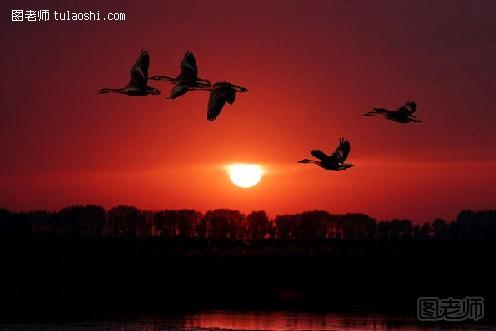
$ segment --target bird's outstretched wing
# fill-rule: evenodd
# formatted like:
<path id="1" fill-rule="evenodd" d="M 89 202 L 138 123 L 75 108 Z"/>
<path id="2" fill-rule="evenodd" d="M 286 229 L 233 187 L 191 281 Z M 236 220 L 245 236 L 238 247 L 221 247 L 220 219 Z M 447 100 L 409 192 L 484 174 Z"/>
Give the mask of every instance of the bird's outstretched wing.
<path id="1" fill-rule="evenodd" d="M 335 151 L 331 156 L 333 158 L 339 163 L 343 163 L 346 160 L 349 153 L 351 149 L 351 146 L 348 140 L 344 138 L 341 138 L 338 146 Z"/>
<path id="2" fill-rule="evenodd" d="M 197 80 L 198 71 L 196 61 L 196 59 L 192 52 L 188 51 L 186 51 L 182 61 L 181 60 L 180 68 L 181 72 L 180 73 L 180 77 L 183 79 Z"/>
<path id="3" fill-rule="evenodd" d="M 311 155 L 317 158 L 322 161 L 324 161 L 330 157 L 320 150 L 312 150 L 311 153 Z"/>
<path id="4" fill-rule="evenodd" d="M 207 120 L 211 121 L 215 120 L 222 110 L 222 109 L 227 101 L 230 104 L 234 103 L 235 99 L 236 91 L 230 83 L 226 82 L 218 82 L 213 85 L 212 91 L 211 89 L 210 94 L 208 105 L 207 114 Z"/>
<path id="5" fill-rule="evenodd" d="M 148 71 L 150 64 L 150 57 L 148 51 L 142 50 L 140 55 L 132 67 L 130 72 L 131 76 L 131 79 L 128 86 L 132 86 L 138 88 L 146 88 L 147 84 L 148 76 Z"/>
<path id="6" fill-rule="evenodd" d="M 219 89 L 214 89 L 212 90 L 211 90 L 209 99 L 208 103 L 207 114 L 207 121 L 211 121 L 215 120 L 222 110 L 226 102 L 226 100 L 221 90 Z"/>
<path id="7" fill-rule="evenodd" d="M 178 97 L 183 95 L 189 91 L 189 89 L 187 85 L 180 83 L 178 83 L 172 88 L 170 96 L 167 98 L 172 100 Z"/>

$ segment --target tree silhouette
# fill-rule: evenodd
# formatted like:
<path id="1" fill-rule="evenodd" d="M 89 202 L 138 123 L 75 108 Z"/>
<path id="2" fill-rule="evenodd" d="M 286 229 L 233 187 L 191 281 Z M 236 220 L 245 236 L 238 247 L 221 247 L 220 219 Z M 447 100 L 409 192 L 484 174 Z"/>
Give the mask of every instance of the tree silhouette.
<path id="1" fill-rule="evenodd" d="M 252 211 L 247 217 L 247 227 L 248 235 L 249 239 L 256 240 L 263 239 L 269 237 L 272 231 L 272 224 L 269 220 L 267 215 L 265 211 Z"/>
<path id="2" fill-rule="evenodd" d="M 102 235 L 105 226 L 106 216 L 106 212 L 103 207 L 94 205 L 85 205 L 87 206 L 78 205 L 64 208 L 55 214 L 55 225 L 61 233 L 67 234 L 73 237 L 77 237 L 88 236 L 93 237 Z"/>
<path id="3" fill-rule="evenodd" d="M 201 219 L 201 213 L 194 210 L 163 210 L 156 212 L 153 216 L 153 233 L 158 236 L 171 237 L 190 238 L 195 236 L 195 229 Z"/>
<path id="4" fill-rule="evenodd" d="M 19 229 L 14 228 L 16 224 L 14 221 L 14 214 L 9 211 L 5 209 L 0 209 L 0 236 L 4 237 L 15 236 L 19 236 Z"/>
<path id="5" fill-rule="evenodd" d="M 446 223 L 443 219 L 437 218 L 439 219 L 434 220 L 432 224 L 432 233 L 434 238 L 437 239 L 447 239 L 448 237 L 448 227 Z"/>
<path id="6" fill-rule="evenodd" d="M 455 222 L 457 223 L 459 233 L 463 238 L 476 240 L 479 239 L 496 239 L 496 210 L 480 211 L 476 212 L 468 210 L 462 210 L 458 215 Z"/>
<path id="7" fill-rule="evenodd" d="M 78 205 L 66 207 L 56 212 L 43 210 L 17 213 L 0 208 L 0 236 L 6 238 L 15 238 L 35 236 L 63 236 L 75 238 L 108 236 L 121 237 L 137 237 L 158 236 L 166 238 L 188 239 L 192 238 L 220 240 L 299 240 L 303 241 L 316 240 L 412 240 L 492 240 L 496 239 L 496 210 L 475 211 L 465 210 L 459 213 L 455 221 L 449 222 L 439 218 L 430 223 L 413 225 L 411 220 L 398 219 L 379 221 L 365 214 L 350 214 L 338 215 L 319 210 L 306 211 L 299 214 L 278 215 L 271 221 L 265 211 L 252 211 L 247 217 L 238 210 L 220 209 L 208 211 L 204 216 L 196 210 L 177 210 L 143 211 L 131 206 L 121 205 L 113 207 L 107 213 L 103 207 L 94 205 Z"/>
<path id="8" fill-rule="evenodd" d="M 343 235 L 343 238 L 348 239 L 370 239 L 374 236 L 375 232 L 376 224 L 376 220 L 367 215 L 363 214 L 344 214 L 340 219 L 338 223 L 338 227 L 342 230 L 340 231 Z"/>
<path id="9" fill-rule="evenodd" d="M 49 212 L 45 210 L 41 210 L 30 212 L 24 215 L 25 221 L 23 222 L 30 223 L 30 226 L 25 226 L 30 228 L 30 232 L 34 235 L 44 234 L 45 235 L 53 236 L 58 234 L 61 235 L 68 233 L 63 227 L 57 227 L 56 220 L 56 213 Z"/>
<path id="10" fill-rule="evenodd" d="M 236 239 L 234 238 L 243 239 L 239 237 L 243 234 L 244 219 L 245 220 L 244 216 L 238 210 L 220 209 L 215 209 L 217 210 L 208 211 L 203 218 L 201 222 L 204 223 L 207 238 L 218 239 Z"/>
<path id="11" fill-rule="evenodd" d="M 298 222 L 297 231 L 296 235 L 297 239 L 305 240 L 320 239 L 326 239 L 328 232 L 328 226 L 330 223 L 330 216 L 328 212 L 324 211 L 315 210 L 313 211 L 307 211 L 302 213 L 299 218 Z"/>
<path id="12" fill-rule="evenodd" d="M 399 239 L 410 239 L 412 238 L 412 234 L 413 226 L 411 221 L 409 220 L 402 220 L 394 219 L 389 223 L 391 232 L 390 235 L 390 239 L 398 240 Z"/>
<path id="13" fill-rule="evenodd" d="M 430 223 L 424 223 L 421 228 L 420 231 L 420 239 L 430 239 L 431 237 L 432 231 L 432 227 Z"/>
<path id="14" fill-rule="evenodd" d="M 377 238 L 381 240 L 388 240 L 392 239 L 391 230 L 391 226 L 390 221 L 381 221 L 379 222 L 378 222 L 376 227 L 377 231 Z"/>
<path id="15" fill-rule="evenodd" d="M 108 220 L 107 229 L 108 233 L 112 236 L 121 237 L 135 237 L 137 234 L 137 228 L 144 225 L 144 218 L 142 212 L 133 206 L 119 205 L 109 210 L 108 215 Z"/>
<path id="16" fill-rule="evenodd" d="M 292 239 L 296 239 L 298 231 L 297 227 L 298 219 L 299 219 L 298 215 L 277 215 L 274 222 L 275 222 L 276 232 L 276 238 L 285 240 Z"/>

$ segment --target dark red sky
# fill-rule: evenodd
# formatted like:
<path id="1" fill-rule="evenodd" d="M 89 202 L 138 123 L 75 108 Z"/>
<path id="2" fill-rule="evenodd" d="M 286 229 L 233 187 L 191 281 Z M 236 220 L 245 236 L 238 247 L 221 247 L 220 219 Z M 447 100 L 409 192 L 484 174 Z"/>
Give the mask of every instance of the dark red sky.
<path id="1" fill-rule="evenodd" d="M 235 2 L 231 1 L 84 1 L 7 1 L 1 1 L 2 73 L 0 107 L 0 207 L 18 210 L 45 208 L 52 209 L 78 203 L 98 203 L 107 207 L 123 203 L 149 209 L 170 208 L 194 208 L 202 210 L 220 207 L 248 210 L 265 208 L 272 214 L 325 208 L 332 212 L 365 212 L 379 218 L 406 217 L 423 222 L 437 217 L 453 218 L 460 209 L 496 208 L 496 113 L 494 106 L 496 67 L 496 2 L 492 1 L 270 1 Z M 215 81 L 228 80 L 250 88 L 213 123 L 206 122 L 207 93 L 197 92 L 170 102 L 164 96 L 143 98 L 95 94 L 100 87 L 117 87 L 127 84 L 129 69 L 141 48 L 149 49 L 152 57 L 151 74 L 176 74 L 183 52 L 188 48 L 196 54 L 201 76 Z M 10 22 L 11 9 L 35 9 L 126 12 L 126 22 Z M 334 149 L 340 136 L 348 137 L 353 145 L 349 160 L 357 166 L 346 172 L 336 173 L 294 163 L 316 146 L 328 152 Z M 407 126 L 359 116 L 375 105 L 394 107 L 409 99 L 417 100 L 420 124 Z M 235 161 L 261 163 L 269 171 L 257 187 L 245 190 L 232 186 L 222 167 Z M 159 82 L 155 85 L 167 93 L 171 86 Z"/>

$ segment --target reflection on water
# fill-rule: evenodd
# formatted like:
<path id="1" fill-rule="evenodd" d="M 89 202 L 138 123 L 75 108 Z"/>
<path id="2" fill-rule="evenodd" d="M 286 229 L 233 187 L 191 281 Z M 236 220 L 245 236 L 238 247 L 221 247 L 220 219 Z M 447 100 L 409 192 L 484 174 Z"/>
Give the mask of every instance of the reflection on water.
<path id="1" fill-rule="evenodd" d="M 494 325 L 485 325 L 481 323 L 460 325 L 456 324 L 435 325 L 428 323 L 420 324 L 413 319 L 400 316 L 387 316 L 364 314 L 320 314 L 285 312 L 239 312 L 215 311 L 169 317 L 127 318 L 86 322 L 54 323 L 18 323 L 0 324 L 0 330 L 50 331 L 54 330 L 61 331 L 94 331 L 98 330 L 119 331 L 152 331 L 183 330 L 196 331 L 249 330 L 351 330 L 355 331 L 366 330 L 398 330 L 402 331 L 429 330 L 494 330 Z"/>

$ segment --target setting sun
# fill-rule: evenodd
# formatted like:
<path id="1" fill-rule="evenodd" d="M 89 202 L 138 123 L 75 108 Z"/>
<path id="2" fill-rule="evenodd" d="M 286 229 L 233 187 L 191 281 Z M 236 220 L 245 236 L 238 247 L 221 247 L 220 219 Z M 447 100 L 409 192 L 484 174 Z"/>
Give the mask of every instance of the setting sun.
<path id="1" fill-rule="evenodd" d="M 237 186 L 244 188 L 248 188 L 252 187 L 256 185 L 260 182 L 263 173 L 261 165 L 251 164 L 233 164 L 228 167 L 228 172 L 231 182 Z"/>

